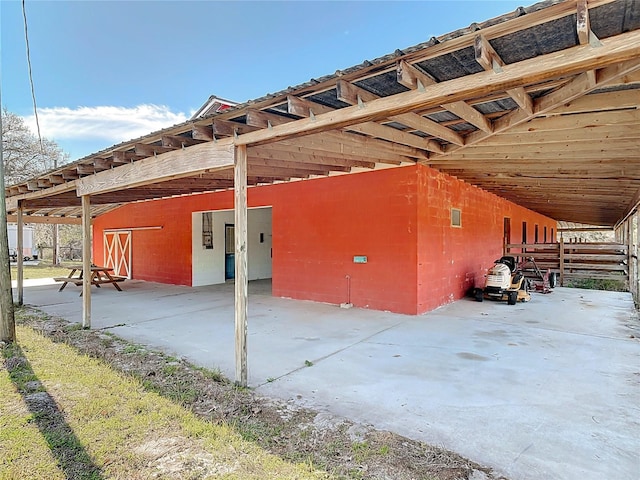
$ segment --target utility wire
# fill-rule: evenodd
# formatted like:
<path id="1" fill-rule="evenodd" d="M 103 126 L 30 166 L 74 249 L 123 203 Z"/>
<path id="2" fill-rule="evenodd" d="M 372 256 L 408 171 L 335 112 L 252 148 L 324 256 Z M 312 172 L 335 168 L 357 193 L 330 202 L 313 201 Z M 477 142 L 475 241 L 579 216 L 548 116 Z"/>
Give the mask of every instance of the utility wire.
<path id="1" fill-rule="evenodd" d="M 37 131 L 41 152 L 44 157 L 44 149 L 43 142 L 41 134 L 38 114 L 36 100 L 35 91 L 32 73 L 32 69 L 30 55 L 30 50 L 28 32 L 27 20 L 26 11 L 25 0 L 22 0 L 22 10 L 24 23 L 24 27 L 26 47 L 26 52 L 30 85 L 33 104 L 34 113 L 36 124 Z"/>

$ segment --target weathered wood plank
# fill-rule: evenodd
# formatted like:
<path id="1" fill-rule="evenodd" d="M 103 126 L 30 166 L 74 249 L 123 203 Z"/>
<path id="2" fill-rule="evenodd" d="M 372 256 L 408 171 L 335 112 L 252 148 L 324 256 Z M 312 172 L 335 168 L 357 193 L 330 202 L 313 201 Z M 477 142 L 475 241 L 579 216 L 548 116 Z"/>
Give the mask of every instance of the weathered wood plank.
<path id="1" fill-rule="evenodd" d="M 91 177 L 87 177 L 76 181 L 77 196 L 110 192 L 142 185 L 188 176 L 212 170 L 229 168 L 233 167 L 233 154 L 232 139 L 223 139 L 216 143 L 209 142 L 193 146 L 186 150 L 180 149 L 118 167 L 108 171 L 100 172 Z"/>
<path id="2" fill-rule="evenodd" d="M 248 299 L 247 244 L 248 246 L 247 226 L 247 146 L 240 146 L 234 149 L 234 199 L 235 235 L 235 382 L 246 388 L 248 380 L 247 347 Z"/>
<path id="3" fill-rule="evenodd" d="M 491 72 L 483 72 L 426 87 L 424 91 L 413 90 L 370 101 L 364 109 L 357 105 L 320 115 L 314 118 L 301 119 L 290 123 L 241 135 L 236 140 L 237 145 L 253 145 L 272 142 L 305 134 L 316 133 L 364 122 L 379 120 L 423 108 L 429 108 L 446 103 L 488 94 L 532 83 L 548 80 L 561 75 L 571 75 L 595 68 L 600 68 L 640 57 L 640 31 L 633 31 L 603 40 L 603 46 L 597 49 L 586 46 L 578 46 L 520 62 L 506 65 L 500 75 L 496 75 Z"/>
<path id="4" fill-rule="evenodd" d="M 91 236 L 91 207 L 89 194 L 81 196 L 82 204 L 82 222 L 83 262 L 83 272 L 91 272 L 91 260 L 92 256 L 91 251 L 92 247 Z M 83 278 L 82 291 L 82 327 L 87 329 L 91 327 L 91 275 L 86 274 Z"/>
<path id="5" fill-rule="evenodd" d="M 398 122 L 402 124 L 425 133 L 432 135 L 457 145 L 464 145 L 464 139 L 461 135 L 445 126 L 439 124 L 439 123 L 414 113 L 406 113 L 399 115 L 390 115 L 389 120 Z M 338 100 L 354 105 L 362 107 L 361 103 L 374 101 L 381 98 L 379 96 L 353 84 L 339 79 L 336 87 Z"/>
<path id="6" fill-rule="evenodd" d="M 45 216 L 39 215 L 25 215 L 25 223 L 36 224 L 63 224 L 80 225 L 81 221 L 79 218 L 67 217 Z M 17 223 L 17 215 L 7 215 L 7 221 L 10 222 Z"/>

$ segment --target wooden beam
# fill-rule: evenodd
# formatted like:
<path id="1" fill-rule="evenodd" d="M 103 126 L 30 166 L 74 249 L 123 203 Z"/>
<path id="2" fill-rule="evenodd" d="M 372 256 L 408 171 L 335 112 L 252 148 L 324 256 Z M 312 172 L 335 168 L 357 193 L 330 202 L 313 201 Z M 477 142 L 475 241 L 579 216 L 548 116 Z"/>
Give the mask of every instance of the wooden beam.
<path id="1" fill-rule="evenodd" d="M 639 103 L 638 98 L 640 92 L 636 89 L 597 93 L 592 93 L 578 98 L 570 102 L 567 102 L 547 113 L 547 116 L 566 114 L 593 113 L 594 112 L 630 109 L 636 109 Z"/>
<path id="2" fill-rule="evenodd" d="M 285 161 L 260 158 L 253 158 L 249 157 L 248 162 L 248 169 L 250 174 L 257 176 L 280 176 L 306 178 L 312 175 L 318 175 L 323 176 L 328 175 L 331 170 L 329 167 L 323 166 L 311 165 L 303 163 L 296 163 Z"/>
<path id="3" fill-rule="evenodd" d="M 62 224 L 81 225 L 81 219 L 72 217 L 47 216 L 39 215 L 32 215 L 30 216 L 25 216 L 25 223 L 30 224 Z M 18 220 L 17 215 L 7 215 L 7 222 L 17 223 Z"/>
<path id="4" fill-rule="evenodd" d="M 468 154 L 472 155 L 481 152 L 501 154 L 506 154 L 513 153 L 523 155 L 532 153 L 543 154 L 558 152 L 579 153 L 579 152 L 596 153 L 603 159 L 613 152 L 618 152 L 622 150 L 627 151 L 630 159 L 640 155 L 638 149 L 639 143 L 637 138 L 625 139 L 621 139 L 613 141 L 606 139 L 603 140 L 595 138 L 590 141 L 585 141 L 576 143 L 568 142 L 550 145 L 537 143 L 538 144 L 523 144 L 520 148 L 514 149 L 514 145 L 491 145 L 477 144 L 464 150 L 464 154 Z"/>
<path id="5" fill-rule="evenodd" d="M 627 206 L 623 214 L 620 219 L 616 223 L 615 229 L 617 228 L 623 223 L 640 208 L 640 187 L 635 193 L 632 199 Z"/>
<path id="6" fill-rule="evenodd" d="M 92 175 L 97 172 L 96 171 L 93 165 L 85 164 L 80 164 L 76 165 L 76 170 L 79 175 L 79 176 L 84 175 Z"/>
<path id="7" fill-rule="evenodd" d="M 449 142 L 459 145 L 464 145 L 464 140 L 462 136 L 450 129 L 434 121 L 414 113 L 405 113 L 400 115 L 393 115 L 389 116 L 389 120 L 397 122 L 422 132 L 442 139 Z M 364 102 L 369 102 L 382 98 L 377 95 L 353 84 L 339 79 L 336 86 L 338 100 L 357 106 L 364 109 Z"/>
<path id="8" fill-rule="evenodd" d="M 582 114 L 553 116 L 545 117 L 533 118 L 525 124 L 516 125 L 512 128 L 510 128 L 508 133 L 546 132 L 571 131 L 578 129 L 588 129 L 592 127 L 601 126 L 617 127 L 622 126 L 632 126 L 633 129 L 640 124 L 640 109 L 635 109 L 631 110 L 626 110 L 607 112 L 597 112 L 589 114 Z"/>
<path id="9" fill-rule="evenodd" d="M 206 125 L 192 125 L 192 138 L 207 141 L 211 141 L 214 139 L 213 132 L 213 127 Z"/>
<path id="10" fill-rule="evenodd" d="M 569 227 L 563 228 L 561 227 L 556 230 L 559 232 L 583 232 L 598 231 L 600 232 L 605 231 L 609 232 L 614 230 L 614 228 L 610 226 L 602 227 Z"/>
<path id="11" fill-rule="evenodd" d="M 562 104 L 582 96 L 614 79 L 614 72 L 621 76 L 630 71 L 640 68 L 640 61 L 635 59 L 628 62 L 623 62 L 623 67 L 616 65 L 602 77 L 604 81 L 594 83 L 594 77 L 586 73 L 582 73 L 574 77 L 563 86 L 536 100 L 534 108 L 536 114 L 529 114 L 522 110 L 516 110 L 494 121 L 494 134 L 506 131 L 531 120 L 534 116 L 542 114 L 552 110 Z M 491 134 L 476 131 L 467 136 L 466 146 L 446 149 L 448 154 L 470 146 L 489 138 Z M 575 119 L 569 119 L 571 123 Z"/>
<path id="12" fill-rule="evenodd" d="M 577 0 L 577 21 L 576 26 L 579 42 L 581 44 L 587 44 L 589 41 L 590 24 L 589 20 L 588 7 L 587 0 Z"/>
<path id="13" fill-rule="evenodd" d="M 246 113 L 246 122 L 248 126 L 264 129 L 268 129 L 274 126 L 286 124 L 295 120 L 285 116 L 253 109 L 248 109 Z"/>
<path id="14" fill-rule="evenodd" d="M 504 61 L 500 57 L 484 35 L 476 35 L 474 44 L 476 60 L 486 71 L 493 71 L 500 74 L 505 66 Z M 529 114 L 533 114 L 533 103 L 531 98 L 522 86 L 506 90 L 509 95 L 516 103 L 522 109 Z"/>
<path id="15" fill-rule="evenodd" d="M 213 127 L 212 131 L 214 136 L 233 136 L 258 130 L 260 128 L 238 122 L 231 121 L 219 119 L 215 119 L 213 122 Z"/>
<path id="16" fill-rule="evenodd" d="M 113 159 L 114 163 L 122 164 L 126 164 L 146 158 L 146 155 L 139 155 L 134 152 L 126 151 L 113 151 Z"/>
<path id="17" fill-rule="evenodd" d="M 247 244 L 248 246 L 247 225 L 247 146 L 239 146 L 234 149 L 234 209 L 235 225 L 234 229 L 235 239 L 235 382 L 244 388 L 248 385 L 247 347 L 248 297 Z"/>
<path id="18" fill-rule="evenodd" d="M 579 41 L 581 45 L 589 44 L 594 47 L 600 46 L 601 44 L 599 40 L 591 30 L 590 24 L 588 0 L 577 0 L 576 23 L 576 28 Z"/>
<path id="19" fill-rule="evenodd" d="M 95 172 L 107 170 L 111 168 L 113 164 L 113 161 L 109 159 L 103 158 L 99 158 L 99 157 L 93 159 L 93 164 Z"/>
<path id="20" fill-rule="evenodd" d="M 89 195 L 84 195 L 81 197 L 82 203 L 82 217 L 83 267 L 82 302 L 82 327 L 88 330 L 91 326 L 91 262 L 91 250 L 92 246 L 91 239 L 91 204 Z"/>
<path id="21" fill-rule="evenodd" d="M 317 116 L 313 119 L 305 118 L 287 124 L 240 135 L 236 141 L 236 145 L 255 145 L 274 142 L 299 136 L 326 131 L 368 121 L 374 121 L 405 113 L 414 110 L 431 108 L 445 103 L 482 96 L 527 84 L 541 82 L 561 76 L 573 75 L 594 68 L 600 68 L 640 57 L 640 29 L 603 40 L 603 46 L 597 49 L 586 46 L 578 46 L 515 63 L 506 65 L 500 75 L 496 75 L 492 72 L 482 72 L 429 86 L 423 91 L 409 91 L 371 101 L 363 108 L 357 105 Z"/>
<path id="22" fill-rule="evenodd" d="M 449 111 L 469 123 L 481 130 L 487 133 L 492 133 L 493 129 L 492 122 L 488 119 L 480 112 L 465 102 L 459 101 L 461 102 L 456 102 L 444 104 L 442 106 Z"/>
<path id="23" fill-rule="evenodd" d="M 266 144 L 260 145 L 260 148 L 277 146 L 277 151 L 288 152 L 295 154 L 320 155 L 356 161 L 366 160 L 393 165 L 399 165 L 403 162 L 414 162 L 413 158 L 408 156 L 404 156 L 399 153 L 395 154 L 390 151 L 383 151 L 375 145 L 376 140 L 371 138 L 361 137 L 358 141 L 345 143 L 325 138 L 325 134 L 320 135 L 311 135 L 296 139 L 282 141 L 275 144 Z M 389 146 L 394 147 L 390 143 Z"/>
<path id="24" fill-rule="evenodd" d="M 78 179 L 79 175 L 76 169 L 71 170 L 66 170 L 61 173 L 62 176 L 64 180 L 68 182 L 68 181 Z"/>
<path id="25" fill-rule="evenodd" d="M 394 143 L 390 143 L 374 138 L 363 138 L 362 136 L 347 132 L 325 132 L 322 136 L 323 143 L 333 142 L 336 144 L 353 143 L 351 144 L 361 145 L 366 142 L 371 146 L 379 151 L 388 152 L 395 158 L 399 155 L 409 156 L 418 158 L 427 159 L 429 155 L 424 151 L 425 143 L 420 143 L 421 147 L 416 147 L 408 145 Z M 285 125 L 295 121 L 289 118 L 279 115 L 261 111 L 253 110 L 249 110 L 246 117 L 249 125 L 263 129 L 269 130 L 275 126 Z M 354 125 L 349 128 L 357 130 L 360 125 Z M 344 147 L 340 147 L 340 151 L 345 151 Z M 422 141 L 423 139 L 416 137 L 418 141 Z M 403 132 L 395 130 L 401 135 Z M 374 128 L 380 126 L 376 124 Z M 441 147 L 438 151 L 442 151 Z"/>
<path id="26" fill-rule="evenodd" d="M 640 125 L 618 125 L 614 126 L 606 125 L 601 126 L 593 126 L 574 129 L 559 129 L 555 130 L 551 129 L 526 131 L 515 132 L 516 128 L 502 134 L 489 138 L 480 144 L 485 147 L 490 146 L 505 146 L 509 145 L 513 146 L 530 145 L 549 145 L 555 143 L 567 144 L 580 143 L 588 143 L 594 141 L 599 143 L 630 139 L 640 141 Z"/>
<path id="27" fill-rule="evenodd" d="M 286 160 L 297 162 L 301 162 L 331 166 L 335 165 L 339 166 L 356 167 L 372 169 L 375 168 L 375 161 L 339 158 L 337 155 L 334 157 L 323 154 L 305 153 L 298 151 L 293 152 L 294 149 L 287 150 L 277 143 L 271 145 L 265 145 L 258 147 L 251 147 L 249 150 L 249 156 L 251 157 L 275 159 Z"/>
<path id="28" fill-rule="evenodd" d="M 142 144 L 144 143 L 135 143 L 135 154 L 142 156 L 154 156 L 176 150 L 176 147 L 165 146 Z"/>
<path id="29" fill-rule="evenodd" d="M 173 149 L 178 148 L 182 148 L 190 146 L 199 144 L 205 142 L 205 140 L 190 138 L 185 136 L 167 135 L 162 135 L 162 145 Z"/>
<path id="30" fill-rule="evenodd" d="M 347 129 L 347 130 L 365 134 L 374 137 L 434 152 L 443 153 L 443 146 L 438 142 L 426 139 L 410 133 L 404 132 L 395 128 L 378 124 L 374 122 L 369 122 L 352 126 Z M 288 96 L 288 109 L 290 113 L 305 117 L 309 117 L 313 115 L 334 111 L 335 109 L 314 103 L 307 100 L 292 96 Z"/>
<path id="31" fill-rule="evenodd" d="M 446 103 L 441 106 L 477 128 L 490 133 L 492 129 L 491 121 L 480 112 L 464 101 L 457 101 L 459 102 Z M 403 60 L 400 60 L 397 66 L 397 78 L 398 82 L 407 87 L 413 89 L 422 89 L 427 86 L 437 83 L 435 80 L 414 66 Z"/>
<path id="32" fill-rule="evenodd" d="M 223 139 L 216 143 L 210 142 L 192 146 L 185 150 L 181 149 L 172 151 L 96 174 L 76 181 L 77 196 L 110 192 L 132 187 L 174 179 L 193 175 L 211 170 L 229 168 L 233 166 L 233 154 L 232 139 Z"/>

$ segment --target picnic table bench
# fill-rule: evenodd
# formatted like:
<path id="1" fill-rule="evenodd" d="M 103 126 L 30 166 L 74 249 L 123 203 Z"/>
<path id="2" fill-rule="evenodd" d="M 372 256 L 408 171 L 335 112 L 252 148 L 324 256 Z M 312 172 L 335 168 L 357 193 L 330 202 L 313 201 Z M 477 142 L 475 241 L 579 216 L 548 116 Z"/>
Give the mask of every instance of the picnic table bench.
<path id="1" fill-rule="evenodd" d="M 95 285 L 98 289 L 103 284 L 111 284 L 119 291 L 123 291 L 117 283 L 125 281 L 126 277 L 111 274 L 113 268 L 92 265 L 91 268 L 91 275 L 90 280 L 92 285 Z M 54 277 L 54 281 L 63 283 L 58 290 L 62 292 L 68 283 L 72 283 L 78 286 L 82 285 L 84 281 L 83 268 L 81 265 L 69 266 L 70 272 L 67 277 Z"/>

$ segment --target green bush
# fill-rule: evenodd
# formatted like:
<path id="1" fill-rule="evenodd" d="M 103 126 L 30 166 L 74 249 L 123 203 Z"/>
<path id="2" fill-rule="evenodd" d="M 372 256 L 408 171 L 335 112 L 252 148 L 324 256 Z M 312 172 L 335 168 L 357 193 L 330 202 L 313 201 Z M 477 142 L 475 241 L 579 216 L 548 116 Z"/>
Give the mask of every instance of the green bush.
<path id="1" fill-rule="evenodd" d="M 574 280 L 568 280 L 564 283 L 566 287 L 575 288 L 611 291 L 625 292 L 629 291 L 626 280 L 615 280 L 593 279 L 576 279 Z"/>

